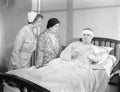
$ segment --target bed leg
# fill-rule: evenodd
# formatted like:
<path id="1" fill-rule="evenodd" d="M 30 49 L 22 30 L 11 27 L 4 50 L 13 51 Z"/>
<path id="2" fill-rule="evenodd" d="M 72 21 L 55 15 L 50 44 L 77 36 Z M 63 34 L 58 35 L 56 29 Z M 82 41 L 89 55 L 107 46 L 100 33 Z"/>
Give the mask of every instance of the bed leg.
<path id="1" fill-rule="evenodd" d="M 3 92 L 3 82 L 1 78 L 0 79 L 0 92 Z"/>
<path id="2" fill-rule="evenodd" d="M 34 92 L 32 90 L 28 89 L 27 88 L 27 92 Z"/>
<path id="3" fill-rule="evenodd" d="M 24 92 L 24 87 L 20 87 L 19 90 L 20 88 L 20 92 Z"/>
<path id="4" fill-rule="evenodd" d="M 120 75 L 119 77 L 119 83 L 118 88 L 118 92 L 120 92 Z"/>

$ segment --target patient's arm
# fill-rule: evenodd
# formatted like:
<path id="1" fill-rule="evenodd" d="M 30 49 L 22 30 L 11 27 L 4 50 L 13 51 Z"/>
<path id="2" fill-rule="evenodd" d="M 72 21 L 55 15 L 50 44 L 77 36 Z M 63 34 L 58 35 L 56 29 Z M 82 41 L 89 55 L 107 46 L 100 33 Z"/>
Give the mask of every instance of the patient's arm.
<path id="1" fill-rule="evenodd" d="M 93 54 L 90 54 L 88 57 L 88 58 L 92 64 L 95 64 L 99 62 L 100 60 L 100 59 L 97 55 Z"/>
<path id="2" fill-rule="evenodd" d="M 66 48 L 61 52 L 60 57 L 62 60 L 69 61 L 71 60 L 71 49 L 67 47 L 68 48 Z"/>
<path id="3" fill-rule="evenodd" d="M 67 46 L 61 53 L 60 58 L 66 61 L 70 61 L 78 58 L 79 54 L 78 50 L 79 52 L 78 48 L 77 50 L 78 42 L 73 42 Z"/>
<path id="4" fill-rule="evenodd" d="M 101 65 L 100 63 L 102 59 L 103 58 L 99 55 L 101 54 L 96 54 L 94 53 L 88 56 L 88 57 L 91 63 L 91 68 L 94 69 L 105 69 L 102 63 Z"/>
<path id="5" fill-rule="evenodd" d="M 95 70 L 104 69 L 109 76 L 110 76 L 110 74 L 112 71 L 114 67 L 115 61 L 116 63 L 116 58 L 115 57 L 111 55 L 107 55 L 106 59 L 103 59 L 103 62 L 102 59 L 99 63 L 92 65 L 91 66 L 93 70 Z"/>

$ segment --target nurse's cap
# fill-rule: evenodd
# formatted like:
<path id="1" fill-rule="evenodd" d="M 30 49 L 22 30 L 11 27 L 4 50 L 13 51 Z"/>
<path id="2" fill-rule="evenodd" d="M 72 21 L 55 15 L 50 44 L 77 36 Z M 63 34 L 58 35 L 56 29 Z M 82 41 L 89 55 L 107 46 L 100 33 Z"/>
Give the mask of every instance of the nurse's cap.
<path id="1" fill-rule="evenodd" d="M 37 12 L 31 11 L 30 12 L 29 11 L 27 15 L 28 21 L 29 22 L 33 22 L 37 15 Z"/>

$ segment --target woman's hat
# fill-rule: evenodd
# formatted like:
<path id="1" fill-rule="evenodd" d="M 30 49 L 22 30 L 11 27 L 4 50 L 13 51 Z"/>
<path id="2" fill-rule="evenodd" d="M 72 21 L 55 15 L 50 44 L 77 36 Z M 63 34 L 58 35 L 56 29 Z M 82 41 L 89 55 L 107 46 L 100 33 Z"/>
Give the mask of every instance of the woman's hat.
<path id="1" fill-rule="evenodd" d="M 33 22 L 37 15 L 37 12 L 31 11 L 30 12 L 29 11 L 27 15 L 28 21 L 29 22 Z"/>
<path id="2" fill-rule="evenodd" d="M 52 27 L 57 24 L 61 22 L 56 18 L 51 18 L 52 19 L 49 19 L 47 24 L 47 28 L 48 30 L 51 26 Z"/>

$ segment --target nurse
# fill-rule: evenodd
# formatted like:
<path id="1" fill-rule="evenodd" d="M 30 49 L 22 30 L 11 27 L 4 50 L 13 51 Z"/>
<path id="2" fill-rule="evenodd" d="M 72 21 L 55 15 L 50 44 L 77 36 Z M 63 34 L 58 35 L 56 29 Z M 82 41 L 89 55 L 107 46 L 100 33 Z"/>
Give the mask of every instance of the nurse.
<path id="1" fill-rule="evenodd" d="M 32 12 L 28 12 L 28 24 L 24 26 L 24 27 L 20 29 L 16 37 L 13 48 L 11 58 L 11 68 L 14 69 L 25 68 L 30 66 L 30 59 L 34 50 L 36 49 L 36 44 L 37 40 L 36 37 L 37 34 L 36 30 L 33 30 L 37 28 L 41 25 L 41 21 L 43 17 L 42 15 L 37 13 L 38 12 L 30 11 Z"/>

